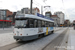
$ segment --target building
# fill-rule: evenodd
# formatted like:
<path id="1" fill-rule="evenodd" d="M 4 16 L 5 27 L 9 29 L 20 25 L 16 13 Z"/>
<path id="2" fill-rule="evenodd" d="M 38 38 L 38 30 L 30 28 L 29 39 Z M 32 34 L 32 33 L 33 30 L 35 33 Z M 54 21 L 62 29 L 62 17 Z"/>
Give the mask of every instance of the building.
<path id="1" fill-rule="evenodd" d="M 75 20 L 73 20 L 72 25 L 73 26 L 75 26 Z"/>
<path id="2" fill-rule="evenodd" d="M 66 27 L 70 26 L 70 20 L 66 20 L 65 19 L 64 24 Z"/>
<path id="3" fill-rule="evenodd" d="M 51 18 L 54 20 L 54 24 L 55 26 L 59 26 L 60 22 L 60 18 L 56 15 L 51 15 Z"/>
<path id="4" fill-rule="evenodd" d="M 37 7 L 32 9 L 32 14 L 34 15 L 38 15 L 35 13 L 40 13 L 39 7 L 38 9 Z"/>
<path id="5" fill-rule="evenodd" d="M 15 18 L 16 12 L 13 12 L 12 18 L 13 20 L 12 21 L 12 25 L 15 25 Z"/>
<path id="6" fill-rule="evenodd" d="M 64 13 L 62 12 L 55 12 L 54 15 L 57 15 L 60 19 L 60 25 L 64 25 Z"/>
<path id="7" fill-rule="evenodd" d="M 30 9 L 28 8 L 23 8 L 22 10 L 21 8 L 21 13 L 28 14 L 30 14 Z M 32 9 L 32 14 L 35 15 L 37 14 L 35 13 L 40 13 L 39 7 L 38 9 L 37 7 Z"/>
<path id="8" fill-rule="evenodd" d="M 6 9 L 7 10 L 1 9 L 0 12 L 0 19 L 3 20 L 11 20 L 6 17 L 10 17 L 13 13 L 10 11 Z"/>
<path id="9" fill-rule="evenodd" d="M 47 17 L 51 17 L 52 13 L 51 15 L 51 12 L 45 12 L 45 16 Z"/>
<path id="10" fill-rule="evenodd" d="M 12 21 L 11 22 L 12 18 L 11 17 L 13 13 L 10 11 L 6 9 L 0 9 L 0 27 L 7 27 L 11 26 L 11 23 Z"/>
<path id="11" fill-rule="evenodd" d="M 28 8 L 23 8 L 22 10 L 21 8 L 21 13 L 28 14 L 30 14 L 30 9 Z"/>
<path id="12" fill-rule="evenodd" d="M 16 14 L 21 14 L 22 12 L 21 11 L 17 11 Z"/>

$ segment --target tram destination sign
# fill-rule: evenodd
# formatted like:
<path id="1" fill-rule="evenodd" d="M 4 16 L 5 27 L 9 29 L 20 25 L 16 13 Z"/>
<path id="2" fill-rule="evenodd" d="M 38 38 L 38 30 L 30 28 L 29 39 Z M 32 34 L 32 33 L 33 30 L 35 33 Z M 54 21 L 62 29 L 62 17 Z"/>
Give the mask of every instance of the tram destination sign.
<path id="1" fill-rule="evenodd" d="M 45 16 L 41 14 L 37 13 L 37 16 L 47 19 L 54 21 L 53 20 L 53 19 Z"/>

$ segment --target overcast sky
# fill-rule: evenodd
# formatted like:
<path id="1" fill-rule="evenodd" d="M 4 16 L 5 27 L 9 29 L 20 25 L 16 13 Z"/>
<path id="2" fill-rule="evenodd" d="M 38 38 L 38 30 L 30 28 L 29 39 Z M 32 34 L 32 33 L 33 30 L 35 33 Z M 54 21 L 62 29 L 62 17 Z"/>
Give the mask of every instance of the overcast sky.
<path id="1" fill-rule="evenodd" d="M 46 0 L 44 3 L 43 0 L 33 0 L 33 7 L 39 7 L 37 8 L 41 9 L 41 6 L 48 6 L 46 5 L 52 6 L 50 8 L 46 7 L 48 8 L 43 8 L 43 9 L 44 12 L 48 11 L 48 10 L 52 12 L 52 14 L 57 11 L 61 11 L 65 13 L 65 19 L 70 19 L 71 21 L 75 20 L 75 0 Z M 0 0 L 0 9 L 8 9 L 13 12 L 16 11 L 20 10 L 25 7 L 29 7 L 30 9 L 30 0 Z"/>

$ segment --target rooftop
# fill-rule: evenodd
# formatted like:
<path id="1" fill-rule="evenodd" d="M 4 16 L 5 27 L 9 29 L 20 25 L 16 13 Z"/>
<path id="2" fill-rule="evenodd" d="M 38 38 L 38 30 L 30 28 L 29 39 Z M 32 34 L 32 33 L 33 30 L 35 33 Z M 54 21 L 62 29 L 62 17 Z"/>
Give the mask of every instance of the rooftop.
<path id="1" fill-rule="evenodd" d="M 51 15 L 51 17 L 55 17 L 60 18 L 56 15 Z"/>

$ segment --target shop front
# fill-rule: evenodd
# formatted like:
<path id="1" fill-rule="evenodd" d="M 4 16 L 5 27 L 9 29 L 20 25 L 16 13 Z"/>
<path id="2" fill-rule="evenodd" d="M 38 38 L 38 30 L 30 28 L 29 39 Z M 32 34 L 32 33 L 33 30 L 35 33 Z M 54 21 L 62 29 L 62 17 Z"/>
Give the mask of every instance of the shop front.
<path id="1" fill-rule="evenodd" d="M 11 21 L 9 20 L 0 20 L 0 28 L 6 28 L 11 27 Z"/>

